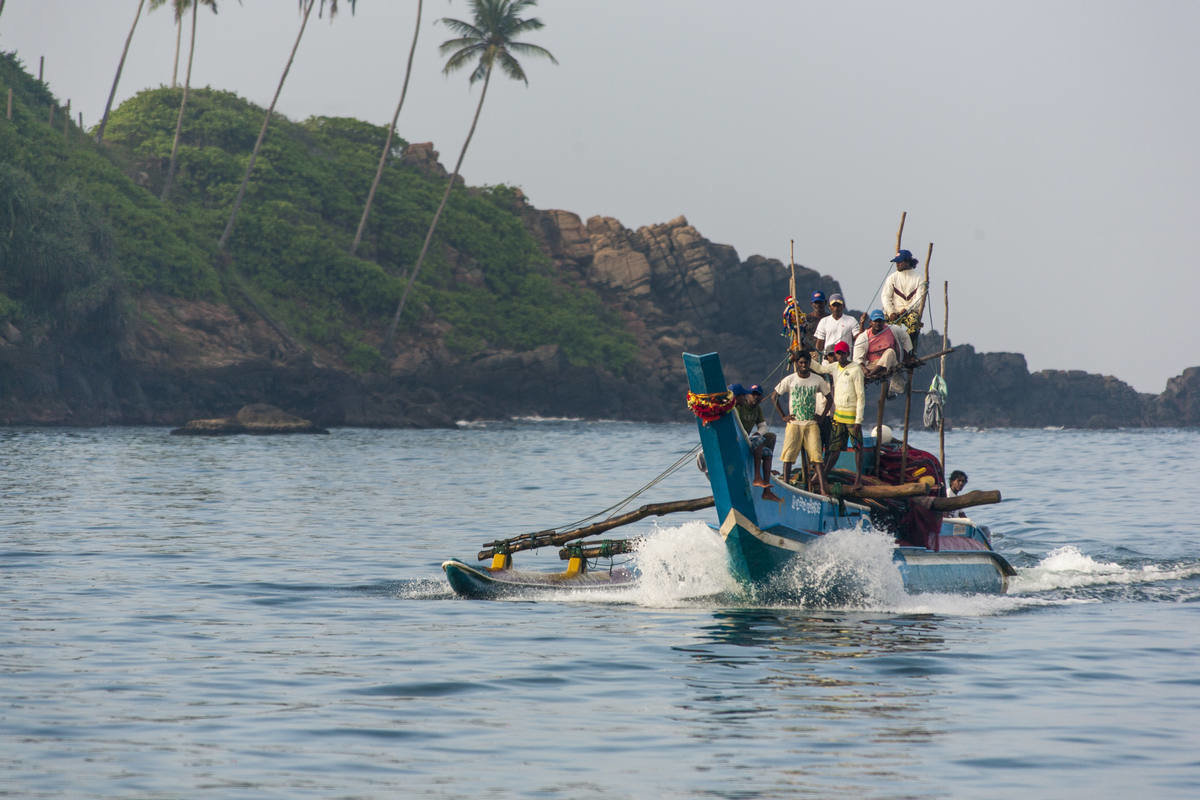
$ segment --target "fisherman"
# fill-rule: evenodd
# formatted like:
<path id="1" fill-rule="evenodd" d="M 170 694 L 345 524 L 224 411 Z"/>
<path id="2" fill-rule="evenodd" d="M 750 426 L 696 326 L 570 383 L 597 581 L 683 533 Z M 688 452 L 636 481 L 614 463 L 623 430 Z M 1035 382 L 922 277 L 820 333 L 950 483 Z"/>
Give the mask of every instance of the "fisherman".
<path id="1" fill-rule="evenodd" d="M 949 496 L 956 496 L 960 494 L 968 481 L 968 477 L 966 473 L 960 470 L 954 470 L 950 475 L 948 483 L 949 488 L 954 494 Z"/>
<path id="2" fill-rule="evenodd" d="M 810 353 L 803 351 L 794 351 L 789 357 L 795 371 L 782 379 L 773 390 L 771 398 L 777 410 L 786 423 L 785 436 L 781 457 L 783 465 L 783 480 L 790 483 L 792 467 L 798 454 L 802 459 L 802 474 L 807 481 L 810 477 L 809 464 L 813 464 L 820 494 L 828 494 L 823 472 L 821 438 L 817 418 L 830 409 L 829 386 L 826 380 L 810 371 Z M 789 400 L 788 410 L 785 414 L 778 397 L 786 395 Z M 824 408 L 818 408 L 818 398 L 825 398 Z"/>
<path id="3" fill-rule="evenodd" d="M 844 342 L 837 342 L 832 350 L 838 363 L 831 365 L 825 364 L 818 360 L 811 363 L 813 371 L 831 376 L 833 384 L 833 399 L 834 409 L 830 444 L 823 462 L 825 477 L 836 462 L 849 441 L 855 442 L 856 488 L 861 485 L 863 440 L 861 426 L 865 405 L 864 377 L 861 365 L 851 359 L 850 346 Z"/>
<path id="4" fill-rule="evenodd" d="M 771 488 L 771 464 L 776 435 L 768 430 L 760 404 L 764 394 L 761 386 L 754 384 L 748 389 L 738 382 L 728 387 L 735 397 L 735 410 L 740 423 L 748 438 L 753 458 L 754 470 L 753 486 L 763 487 L 763 499 L 773 501 L 781 501 Z"/>
<path id="5" fill-rule="evenodd" d="M 813 291 L 810 299 L 811 311 L 807 316 L 806 325 L 807 330 L 815 333 L 820 321 L 829 315 L 829 311 L 827 306 L 825 292 L 818 290 Z M 811 346 L 812 342 L 803 343 L 806 347 Z"/>
<path id="6" fill-rule="evenodd" d="M 845 304 L 841 293 L 834 293 L 829 298 L 830 315 L 821 319 L 815 330 L 815 349 L 822 354 L 829 353 L 838 341 L 845 341 L 848 345 L 853 346 L 854 340 L 860 331 L 859 322 L 845 313 Z"/>
<path id="7" fill-rule="evenodd" d="M 896 394 L 904 390 L 904 382 L 897 369 L 902 363 L 907 363 L 907 357 L 912 349 L 911 340 L 906 330 L 900 325 L 890 325 L 886 323 L 885 312 L 876 308 L 869 314 L 870 323 L 868 328 L 856 337 L 854 347 L 853 360 L 862 365 L 865 378 L 881 377 L 890 374 L 889 394 Z"/>
<path id="8" fill-rule="evenodd" d="M 887 321 L 903 325 L 910 336 L 916 336 L 922 326 L 920 315 L 926 295 L 927 287 L 922 277 L 915 269 L 918 263 L 910 251 L 901 248 L 891 262 L 896 264 L 895 271 L 888 275 L 882 287 L 882 305 Z"/>

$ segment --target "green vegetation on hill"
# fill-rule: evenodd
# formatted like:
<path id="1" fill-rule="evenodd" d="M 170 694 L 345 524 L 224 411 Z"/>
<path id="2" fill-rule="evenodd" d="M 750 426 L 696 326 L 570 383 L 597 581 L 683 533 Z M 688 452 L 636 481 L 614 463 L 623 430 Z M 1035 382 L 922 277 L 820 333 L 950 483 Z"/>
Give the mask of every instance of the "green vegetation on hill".
<path id="1" fill-rule="evenodd" d="M 231 241 L 232 271 L 221 266 L 214 250 L 262 120 L 263 110 L 228 92 L 193 89 L 184 122 L 174 188 L 166 204 L 158 199 L 167 166 L 181 89 L 144 90 L 112 112 L 102 149 L 74 127 L 64 137 L 61 117 L 52 129 L 47 123 L 52 98 L 45 86 L 26 74 L 12 54 L 0 56 L 0 88 L 14 87 L 14 123 L 0 122 L 0 151 L 7 153 L 0 176 L 0 232 L 17 231 L 0 243 L 0 315 L 20 319 L 43 313 L 86 284 L 181 297 L 222 300 L 234 270 L 258 301 L 300 339 L 341 354 L 351 366 L 367 370 L 381 365 L 376 345 L 394 309 L 446 180 L 399 163 L 400 141 L 382 179 L 358 258 L 347 254 L 386 133 L 385 128 L 351 119 L 317 117 L 297 124 L 277 115 L 272 120 Z M 452 194 L 402 325 L 403 332 L 431 316 L 453 325 L 446 344 L 463 355 L 489 347 L 528 348 L 551 342 L 560 344 L 571 362 L 621 371 L 635 358 L 634 340 L 591 290 L 562 282 L 521 221 L 518 193 L 507 186 L 457 189 Z M 10 266 L 33 273 L 46 264 L 63 289 L 56 301 L 9 276 Z M 72 233 L 60 243 L 35 238 L 35 231 L 57 229 Z M 84 249 L 92 271 L 78 268 Z"/>

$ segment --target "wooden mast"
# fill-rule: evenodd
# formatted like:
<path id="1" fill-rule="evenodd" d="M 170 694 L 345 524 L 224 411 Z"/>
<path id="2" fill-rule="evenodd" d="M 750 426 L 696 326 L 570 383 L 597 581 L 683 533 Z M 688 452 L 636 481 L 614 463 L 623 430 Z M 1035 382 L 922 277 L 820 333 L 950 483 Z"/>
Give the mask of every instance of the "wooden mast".
<path id="1" fill-rule="evenodd" d="M 895 249 L 897 254 L 901 248 L 903 231 L 907 212 L 903 210 L 896 238 L 896 245 Z"/>
<path id="2" fill-rule="evenodd" d="M 945 411 L 943 406 L 942 414 L 939 415 L 939 457 L 945 472 Z M 947 350 L 948 334 L 948 281 L 944 281 L 944 319 L 942 336 L 943 340 L 943 351 Z M 942 355 L 940 361 L 940 376 L 943 382 L 945 381 L 946 357 Z"/>
<path id="3" fill-rule="evenodd" d="M 790 253 L 789 257 L 790 273 L 790 280 L 789 289 L 793 304 L 792 319 L 792 335 L 791 350 L 795 351 L 800 349 L 799 319 L 800 309 L 797 294 L 796 278 L 794 258 L 794 238 L 790 242 Z"/>

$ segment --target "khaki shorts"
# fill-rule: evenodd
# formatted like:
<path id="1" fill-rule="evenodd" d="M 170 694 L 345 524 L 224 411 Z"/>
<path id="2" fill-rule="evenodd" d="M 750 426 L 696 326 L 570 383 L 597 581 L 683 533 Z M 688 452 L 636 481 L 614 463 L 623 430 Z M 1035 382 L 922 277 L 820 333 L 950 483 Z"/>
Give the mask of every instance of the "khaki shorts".
<path id="1" fill-rule="evenodd" d="M 786 425 L 785 437 L 781 457 L 782 462 L 795 463 L 801 451 L 802 446 L 807 453 L 810 462 L 817 463 L 822 462 L 822 450 L 820 434 L 818 423 L 814 420 L 790 422 Z"/>

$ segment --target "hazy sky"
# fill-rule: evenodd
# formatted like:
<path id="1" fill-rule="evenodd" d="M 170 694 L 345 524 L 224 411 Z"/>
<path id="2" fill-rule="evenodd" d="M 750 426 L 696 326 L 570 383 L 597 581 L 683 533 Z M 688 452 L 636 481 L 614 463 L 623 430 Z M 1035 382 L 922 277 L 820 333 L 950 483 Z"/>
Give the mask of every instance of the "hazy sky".
<path id="1" fill-rule="evenodd" d="M 680 0 L 545 0 L 534 12 L 547 26 L 526 38 L 551 50 L 561 63 L 525 59 L 529 85 L 494 81 L 462 172 L 471 184 L 518 184 L 536 207 L 614 216 L 631 229 L 684 215 L 710 240 L 734 245 L 742 259 L 758 253 L 786 260 L 793 238 L 797 262 L 840 279 L 851 307 L 868 307 L 888 269 L 900 212 L 908 211 L 904 243 L 922 259 L 931 240 L 935 327 L 942 329 L 941 282 L 950 281 L 952 337 L 987 351 L 1023 351 L 1032 369 L 1079 369 L 1118 376 L 1142 391 L 1160 392 L 1167 378 L 1200 363 L 1200 335 L 1191 319 L 1200 300 L 1198 248 L 1200 3 L 1178 0 L 820 2 Z M 356 14 L 311 22 L 278 108 L 287 116 L 347 115 L 386 125 L 398 97 L 416 9 L 416 0 L 361 0 Z M 0 49 L 17 51 L 32 73 L 46 56 L 45 81 L 91 125 L 99 119 L 137 0 L 8 0 L 0 20 Z M 296 0 L 222 0 L 219 15 L 201 13 L 193 84 L 230 90 L 267 105 L 299 25 Z M 478 96 L 463 73 L 443 77 L 436 46 L 451 35 L 435 18 L 470 16 L 465 1 L 427 0 L 410 93 L 397 128 L 410 141 L 434 141 L 447 165 L 457 156 Z M 175 36 L 171 13 L 165 8 L 143 17 L 133 41 L 117 99 L 170 81 Z"/>

